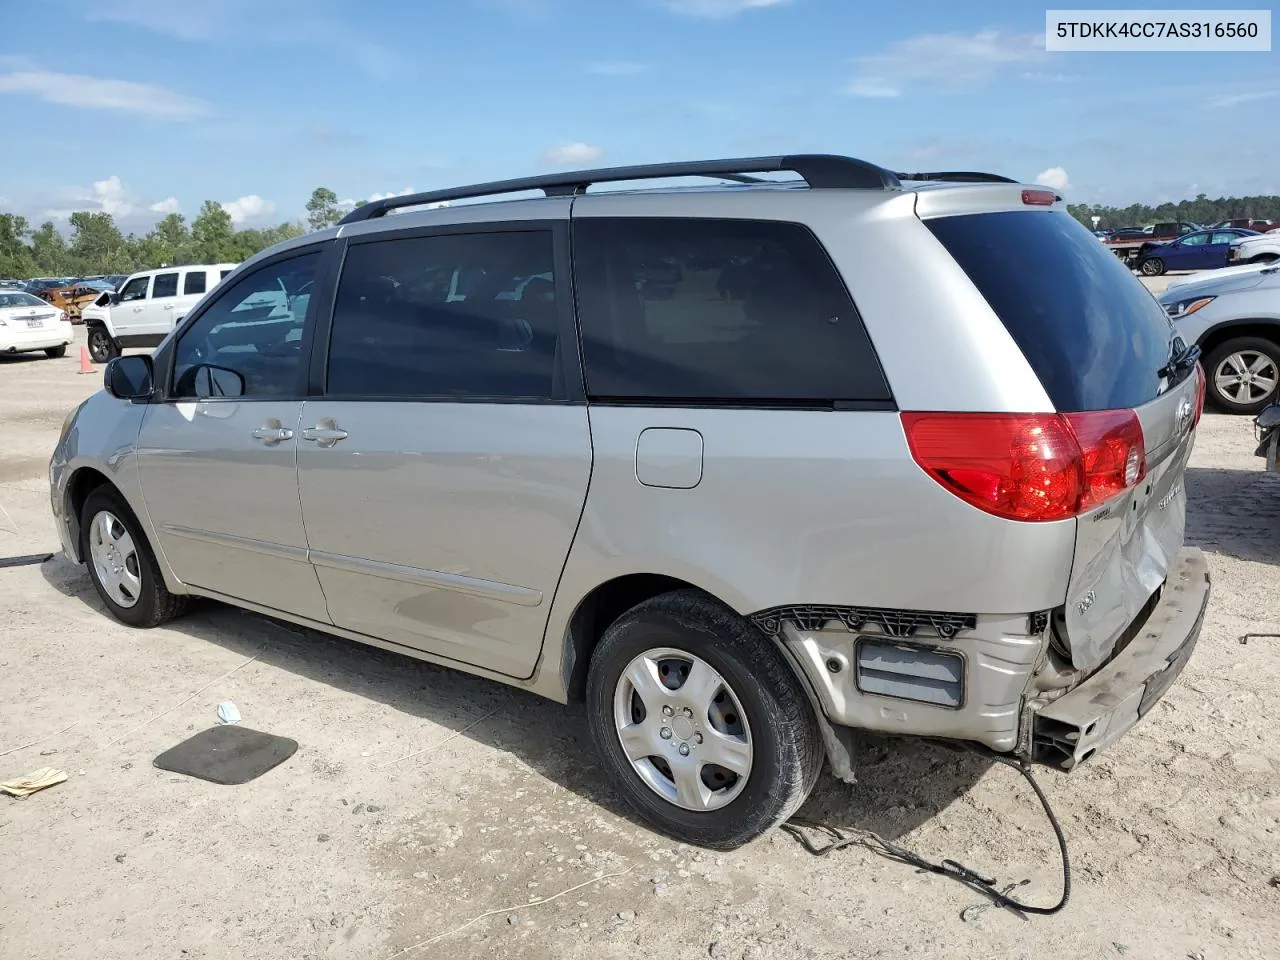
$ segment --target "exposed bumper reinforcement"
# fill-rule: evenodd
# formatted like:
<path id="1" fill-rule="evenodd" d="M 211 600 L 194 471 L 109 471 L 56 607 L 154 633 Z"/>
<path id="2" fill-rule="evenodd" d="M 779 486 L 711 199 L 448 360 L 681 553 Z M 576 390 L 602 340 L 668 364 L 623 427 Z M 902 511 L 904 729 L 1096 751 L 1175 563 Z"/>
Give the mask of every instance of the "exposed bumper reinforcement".
<path id="1" fill-rule="evenodd" d="M 1210 578 L 1207 562 L 1200 549 L 1182 549 L 1167 579 L 1162 596 L 1141 631 L 1121 653 L 1073 690 L 1039 710 L 1033 717 L 1032 744 L 1034 760 L 1069 770 L 1088 759 L 1132 728 L 1170 688 L 1190 658 L 1201 629 L 1210 593 Z"/>

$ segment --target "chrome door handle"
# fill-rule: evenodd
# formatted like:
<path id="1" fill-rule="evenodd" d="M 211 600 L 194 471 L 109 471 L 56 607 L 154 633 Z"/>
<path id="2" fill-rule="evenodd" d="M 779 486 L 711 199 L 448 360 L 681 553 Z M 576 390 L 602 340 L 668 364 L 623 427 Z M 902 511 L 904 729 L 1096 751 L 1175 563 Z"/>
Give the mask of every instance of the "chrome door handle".
<path id="1" fill-rule="evenodd" d="M 175 307 L 171 304 L 163 306 L 165 310 L 171 310 Z"/>
<path id="2" fill-rule="evenodd" d="M 132 312 L 142 312 L 143 308 L 144 307 L 134 307 Z"/>
<path id="3" fill-rule="evenodd" d="M 278 420 L 274 421 L 269 420 L 265 425 L 254 430 L 252 434 L 254 438 L 262 441 L 267 445 L 274 445 L 293 437 L 293 430 L 281 427 Z"/>
<path id="4" fill-rule="evenodd" d="M 331 418 L 321 418 L 315 427 L 305 428 L 302 435 L 303 439 L 316 442 L 318 446 L 330 447 L 348 436 L 348 432 L 337 427 L 336 422 Z"/>

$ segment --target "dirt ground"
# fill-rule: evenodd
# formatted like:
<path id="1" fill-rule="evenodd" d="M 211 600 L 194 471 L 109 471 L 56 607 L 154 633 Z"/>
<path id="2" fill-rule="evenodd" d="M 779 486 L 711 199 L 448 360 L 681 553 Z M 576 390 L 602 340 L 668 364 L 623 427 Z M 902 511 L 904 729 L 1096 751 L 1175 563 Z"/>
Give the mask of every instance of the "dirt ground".
<path id="1" fill-rule="evenodd" d="M 609 789 L 593 758 L 581 713 L 499 685 L 208 603 L 167 628 L 141 633 L 107 619 L 84 571 L 61 560 L 0 570 L 0 780 L 52 765 L 71 779 L 25 801 L 0 800 L 0 956 L 68 960 L 122 958 L 634 958 L 1022 957 L 1275 958 L 1280 935 L 1280 638 L 1237 639 L 1247 632 L 1280 632 L 1280 477 L 1260 473 L 1248 420 L 1206 415 L 1188 477 L 1188 539 L 1209 553 L 1215 587 L 1200 646 L 1172 692 L 1127 738 L 1074 774 L 1039 773 L 1069 838 L 1075 884 L 1071 906 L 1057 917 L 1024 919 L 995 909 L 960 914 L 982 900 L 959 885 L 853 848 L 816 859 L 780 830 L 731 855 L 679 846 L 638 824 Z M 825 777 L 801 815 L 831 824 L 873 829 L 932 858 L 952 857 L 1005 883 L 1028 880 L 1017 894 L 1037 904 L 1056 901 L 1061 879 L 1053 837 L 1028 787 L 1012 770 L 907 741 L 871 743 L 855 788 Z M 66 411 L 101 384 L 66 360 L 0 358 L 0 556 L 57 550 L 47 499 L 47 460 Z M 301 748 L 288 762 L 250 784 L 227 788 L 162 772 L 150 763 L 157 754 L 215 722 L 215 706 L 230 698 L 248 726 L 297 739 Z"/>

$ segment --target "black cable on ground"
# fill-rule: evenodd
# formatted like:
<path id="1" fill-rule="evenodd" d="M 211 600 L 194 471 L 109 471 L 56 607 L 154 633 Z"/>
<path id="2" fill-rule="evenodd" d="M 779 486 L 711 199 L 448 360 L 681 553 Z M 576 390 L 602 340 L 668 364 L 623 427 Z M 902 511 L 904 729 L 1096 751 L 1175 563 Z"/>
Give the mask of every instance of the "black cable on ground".
<path id="1" fill-rule="evenodd" d="M 0 557 L 0 568 L 7 567 L 13 567 L 25 565 L 36 565 L 41 564 L 52 558 L 53 553 L 43 554 L 7 557 Z"/>
<path id="2" fill-rule="evenodd" d="M 829 826 L 794 819 L 782 825 L 782 829 L 799 841 L 811 854 L 821 857 L 843 848 L 858 845 L 886 858 L 913 866 L 923 871 L 953 879 L 987 898 L 993 905 L 1021 914 L 1049 916 L 1059 913 L 1068 905 L 1071 893 L 1071 873 L 1065 834 L 1045 794 L 1031 773 L 1030 765 L 1024 761 L 974 747 L 967 747 L 983 756 L 1014 769 L 1026 779 L 1039 800 L 1057 839 L 1063 868 L 1063 891 L 1060 899 L 1055 905 L 1048 907 L 1025 904 L 1009 896 L 1010 891 L 1029 882 L 1025 880 L 999 891 L 996 879 L 985 877 L 950 858 L 935 863 L 870 831 L 845 832 Z M 819 832 L 830 838 L 826 844 L 817 844 L 805 833 L 806 829 Z"/>

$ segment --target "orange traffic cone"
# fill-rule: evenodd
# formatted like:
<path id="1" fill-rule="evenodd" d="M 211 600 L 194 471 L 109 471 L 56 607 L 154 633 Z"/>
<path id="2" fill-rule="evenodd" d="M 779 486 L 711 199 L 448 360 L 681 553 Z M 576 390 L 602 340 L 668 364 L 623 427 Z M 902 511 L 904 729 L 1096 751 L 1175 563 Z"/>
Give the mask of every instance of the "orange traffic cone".
<path id="1" fill-rule="evenodd" d="M 94 373 L 89 353 L 83 344 L 80 348 L 80 368 L 78 372 L 81 374 L 90 374 Z"/>

